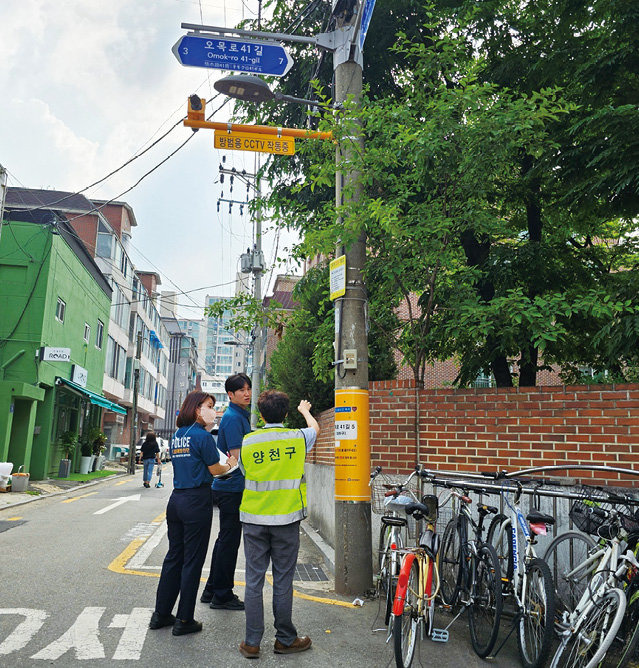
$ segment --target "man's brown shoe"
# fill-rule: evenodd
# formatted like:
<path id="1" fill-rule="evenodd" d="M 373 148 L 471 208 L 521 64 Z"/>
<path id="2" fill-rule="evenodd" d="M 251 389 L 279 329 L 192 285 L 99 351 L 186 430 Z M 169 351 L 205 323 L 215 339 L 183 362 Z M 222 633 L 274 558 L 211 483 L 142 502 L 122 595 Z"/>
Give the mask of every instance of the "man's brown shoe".
<path id="1" fill-rule="evenodd" d="M 239 650 L 242 655 L 246 658 L 250 659 L 254 659 L 259 658 L 260 654 L 260 646 L 251 646 L 242 641 L 239 646 Z"/>
<path id="2" fill-rule="evenodd" d="M 312 642 L 309 636 L 303 636 L 301 637 L 297 637 L 291 645 L 287 646 L 283 644 L 278 640 L 275 641 L 274 648 L 274 652 L 280 654 L 289 654 L 301 652 L 310 649 Z"/>

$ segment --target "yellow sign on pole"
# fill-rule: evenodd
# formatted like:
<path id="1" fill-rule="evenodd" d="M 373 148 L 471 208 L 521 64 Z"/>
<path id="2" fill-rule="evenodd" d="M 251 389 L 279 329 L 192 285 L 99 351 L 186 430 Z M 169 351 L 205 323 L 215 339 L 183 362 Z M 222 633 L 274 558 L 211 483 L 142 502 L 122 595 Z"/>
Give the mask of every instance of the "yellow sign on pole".
<path id="1" fill-rule="evenodd" d="M 346 256 L 343 255 L 331 261 L 329 266 L 330 276 L 330 285 L 329 296 L 330 300 L 334 300 L 345 295 L 346 289 Z"/>
<path id="2" fill-rule="evenodd" d="M 369 394 L 367 390 L 359 389 L 341 389 L 335 391 L 335 501 L 370 501 L 369 477 L 370 473 L 370 438 L 369 415 Z"/>
<path id="3" fill-rule="evenodd" d="M 295 152 L 295 139 L 291 137 L 278 137 L 261 134 L 215 131 L 214 136 L 214 147 L 220 149 L 260 152 L 284 155 L 293 155 Z"/>

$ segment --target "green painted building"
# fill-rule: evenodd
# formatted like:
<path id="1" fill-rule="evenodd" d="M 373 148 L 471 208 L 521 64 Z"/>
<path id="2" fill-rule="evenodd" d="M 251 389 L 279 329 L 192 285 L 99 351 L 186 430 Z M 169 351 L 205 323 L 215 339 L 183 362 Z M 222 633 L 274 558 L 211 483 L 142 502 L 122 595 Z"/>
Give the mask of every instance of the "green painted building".
<path id="1" fill-rule="evenodd" d="M 111 287 L 86 249 L 64 217 L 50 210 L 14 210 L 7 208 L 0 232 L 0 460 L 13 462 L 15 472 L 21 464 L 34 480 L 58 474 L 59 461 L 64 457 L 60 442 L 64 434 L 70 432 L 82 439 L 91 428 L 100 424 L 102 410 L 126 411 L 101 396 L 104 370 L 111 295 Z M 78 446 L 73 456 L 74 466 L 79 461 L 80 451 Z"/>

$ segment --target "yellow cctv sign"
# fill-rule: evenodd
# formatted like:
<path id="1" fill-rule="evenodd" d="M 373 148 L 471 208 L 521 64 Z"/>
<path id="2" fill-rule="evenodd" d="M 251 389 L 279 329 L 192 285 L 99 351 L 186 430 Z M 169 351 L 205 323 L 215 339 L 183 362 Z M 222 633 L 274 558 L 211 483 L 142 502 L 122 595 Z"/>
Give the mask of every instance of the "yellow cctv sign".
<path id="1" fill-rule="evenodd" d="M 357 389 L 341 389 L 335 391 L 335 499 L 345 501 L 370 501 L 369 479 L 370 463 L 369 395 L 367 390 Z"/>
<path id="2" fill-rule="evenodd" d="M 214 136 L 214 147 L 220 149 L 260 152 L 284 155 L 293 155 L 295 152 L 295 140 L 291 137 L 278 137 L 261 134 L 215 131 Z"/>

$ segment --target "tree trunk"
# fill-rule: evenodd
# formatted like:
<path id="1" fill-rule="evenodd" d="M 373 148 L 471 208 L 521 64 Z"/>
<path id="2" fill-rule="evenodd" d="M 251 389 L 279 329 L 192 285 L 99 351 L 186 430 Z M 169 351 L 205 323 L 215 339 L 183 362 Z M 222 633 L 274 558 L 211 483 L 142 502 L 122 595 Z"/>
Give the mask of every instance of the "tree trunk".
<path id="1" fill-rule="evenodd" d="M 465 230 L 461 235 L 461 243 L 465 253 L 468 266 L 481 267 L 487 261 L 490 250 L 490 240 L 486 236 L 480 241 L 472 230 Z M 491 369 L 498 387 L 512 387 L 512 379 L 506 355 L 498 355 L 491 363 Z M 476 285 L 476 290 L 483 302 L 490 302 L 494 296 L 495 292 L 494 284 L 486 278 L 481 278 Z M 487 348 L 491 350 L 499 346 L 499 342 L 490 337 L 487 341 Z"/>
<path id="2" fill-rule="evenodd" d="M 526 213 L 529 238 L 528 242 L 536 256 L 539 255 L 543 226 L 540 201 L 541 186 L 538 178 L 533 177 L 530 181 L 529 188 L 525 198 Z M 520 364 L 519 387 L 535 386 L 538 363 L 538 349 L 533 345 L 528 336 L 524 342 L 522 339 L 522 354 Z M 540 276 L 536 274 L 529 277 L 527 296 L 532 302 L 539 293 Z M 525 179 L 527 175 L 534 167 L 532 155 L 525 155 L 522 162 L 522 175 Z M 532 263 L 533 270 L 540 268 L 540 263 L 536 261 Z M 528 355 L 523 355 L 525 350 Z"/>

